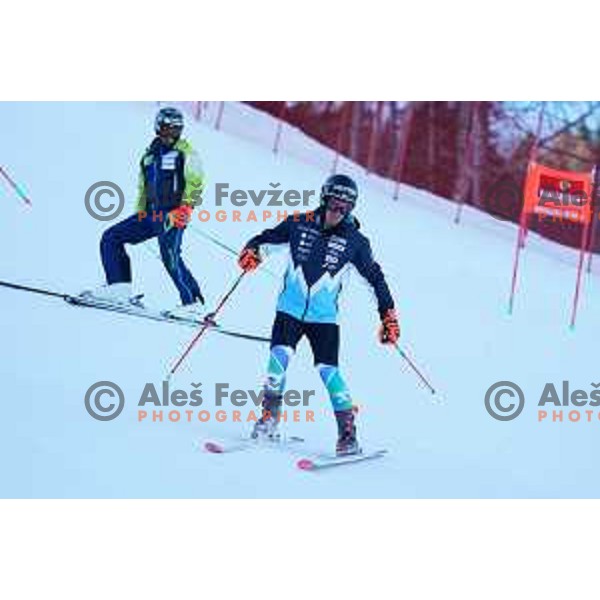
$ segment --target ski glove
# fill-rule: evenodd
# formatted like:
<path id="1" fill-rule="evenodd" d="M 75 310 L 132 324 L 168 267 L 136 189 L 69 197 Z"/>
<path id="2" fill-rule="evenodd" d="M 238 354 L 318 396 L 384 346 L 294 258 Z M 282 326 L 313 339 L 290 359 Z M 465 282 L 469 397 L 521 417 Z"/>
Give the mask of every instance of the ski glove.
<path id="1" fill-rule="evenodd" d="M 379 332 L 379 339 L 382 344 L 395 344 L 398 342 L 400 335 L 400 328 L 395 309 L 389 309 L 381 316 L 381 326 Z"/>
<path id="2" fill-rule="evenodd" d="M 183 205 L 169 212 L 168 215 L 169 223 L 167 224 L 167 228 L 174 226 L 178 228 L 184 228 L 191 219 L 191 216 L 193 212 L 193 208 L 188 205 Z"/>
<path id="3" fill-rule="evenodd" d="M 256 270 L 262 260 L 257 249 L 249 247 L 243 249 L 239 256 L 238 260 L 238 264 L 242 270 L 246 272 L 250 272 Z"/>

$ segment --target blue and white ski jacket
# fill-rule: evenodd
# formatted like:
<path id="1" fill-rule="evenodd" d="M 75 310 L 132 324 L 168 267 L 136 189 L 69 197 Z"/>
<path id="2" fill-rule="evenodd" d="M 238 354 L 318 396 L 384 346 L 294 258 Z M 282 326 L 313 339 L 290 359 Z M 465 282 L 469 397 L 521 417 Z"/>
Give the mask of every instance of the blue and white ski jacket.
<path id="1" fill-rule="evenodd" d="M 336 227 L 324 229 L 322 211 L 318 210 L 291 216 L 272 229 L 268 229 L 251 239 L 245 247 L 257 250 L 263 245 L 276 244 L 289 244 L 290 259 L 284 279 L 284 284 L 278 300 L 277 310 L 288 314 L 302 321 L 316 323 L 337 323 L 338 298 L 342 288 L 342 277 L 353 266 L 370 284 L 376 296 L 380 315 L 395 305 L 379 264 L 374 260 L 369 241 L 359 230 L 358 220 L 351 216 L 346 218 Z"/>

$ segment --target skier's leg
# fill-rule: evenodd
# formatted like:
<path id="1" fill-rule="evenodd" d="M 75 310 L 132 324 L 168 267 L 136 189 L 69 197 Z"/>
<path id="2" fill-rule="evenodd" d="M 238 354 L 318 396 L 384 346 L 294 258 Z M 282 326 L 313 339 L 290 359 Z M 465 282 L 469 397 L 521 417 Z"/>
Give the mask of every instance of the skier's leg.
<path id="1" fill-rule="evenodd" d="M 351 410 L 353 405 L 349 389 L 340 371 L 338 366 L 323 363 L 319 363 L 315 365 L 326 388 L 329 396 L 330 401 L 335 412 L 346 410 Z"/>
<path id="2" fill-rule="evenodd" d="M 187 306 L 199 301 L 203 304 L 204 300 L 197 282 L 185 264 L 181 256 L 181 247 L 184 229 L 172 226 L 162 232 L 159 238 L 159 244 L 162 260 L 166 269 L 178 290 L 183 305 Z"/>
<path id="3" fill-rule="evenodd" d="M 285 390 L 285 386 L 286 372 L 291 358 L 295 351 L 297 345 L 303 334 L 303 323 L 290 315 L 282 312 L 277 312 L 272 328 L 269 360 L 267 368 L 267 374 L 264 387 L 265 392 L 269 392 L 275 395 L 281 396 Z"/>
<path id="4" fill-rule="evenodd" d="M 322 323 L 307 323 L 306 332 L 313 354 L 315 366 L 327 390 L 334 411 L 351 409 L 352 404 L 350 393 L 345 381 L 338 367 L 339 357 L 339 328 L 338 324 Z"/>
<path id="5" fill-rule="evenodd" d="M 312 323 L 306 325 L 306 333 L 312 348 L 315 365 L 326 388 L 334 411 L 338 428 L 338 440 L 336 449 L 339 454 L 347 454 L 360 452 L 356 436 L 352 398 L 348 387 L 338 367 L 339 359 L 339 326 L 335 324 L 329 324 Z"/>
<path id="6" fill-rule="evenodd" d="M 130 259 L 125 249 L 125 244 L 137 244 L 155 236 L 156 227 L 146 219 L 140 220 L 136 214 L 105 230 L 100 243 L 100 252 L 103 266 L 108 286 L 105 293 L 108 299 L 111 295 L 110 290 L 120 288 L 130 288 L 132 279 Z"/>
<path id="7" fill-rule="evenodd" d="M 299 341 L 303 334 L 303 327 L 301 322 L 285 313 L 278 312 L 273 325 L 271 339 L 271 345 L 266 377 L 263 389 L 262 415 L 255 426 L 252 436 L 257 437 L 267 435 L 273 437 L 278 421 L 286 379 L 286 372 L 291 358 Z"/>

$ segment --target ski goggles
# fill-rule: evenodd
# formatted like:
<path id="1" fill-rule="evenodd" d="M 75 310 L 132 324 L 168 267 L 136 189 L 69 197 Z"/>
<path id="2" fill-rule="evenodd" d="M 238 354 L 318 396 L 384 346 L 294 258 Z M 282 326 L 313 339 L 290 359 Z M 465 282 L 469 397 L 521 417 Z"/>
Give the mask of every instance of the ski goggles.
<path id="1" fill-rule="evenodd" d="M 163 136 L 175 136 L 179 137 L 181 134 L 183 129 L 183 125 L 179 124 L 171 123 L 164 123 L 160 125 L 158 131 L 158 135 Z"/>
<path id="2" fill-rule="evenodd" d="M 354 207 L 354 204 L 336 197 L 330 197 L 326 199 L 326 209 L 331 212 L 337 213 L 343 216 L 350 214 Z"/>

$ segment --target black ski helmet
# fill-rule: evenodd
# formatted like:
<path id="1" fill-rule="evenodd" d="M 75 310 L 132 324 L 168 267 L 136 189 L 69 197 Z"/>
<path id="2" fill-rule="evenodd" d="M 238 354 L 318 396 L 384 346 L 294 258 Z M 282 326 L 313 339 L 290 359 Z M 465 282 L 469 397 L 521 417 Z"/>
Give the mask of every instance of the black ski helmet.
<path id="1" fill-rule="evenodd" d="M 176 108 L 170 107 L 164 107 L 159 110 L 155 119 L 155 132 L 158 134 L 163 125 L 168 125 L 172 127 L 179 128 L 180 131 L 183 130 L 184 124 L 184 118 L 182 112 Z"/>
<path id="2" fill-rule="evenodd" d="M 325 207 L 327 201 L 331 198 L 336 198 L 351 203 L 354 209 L 358 198 L 358 188 L 353 179 L 346 175 L 342 174 L 336 174 L 329 177 L 322 186 L 320 200 L 321 207 Z"/>

